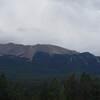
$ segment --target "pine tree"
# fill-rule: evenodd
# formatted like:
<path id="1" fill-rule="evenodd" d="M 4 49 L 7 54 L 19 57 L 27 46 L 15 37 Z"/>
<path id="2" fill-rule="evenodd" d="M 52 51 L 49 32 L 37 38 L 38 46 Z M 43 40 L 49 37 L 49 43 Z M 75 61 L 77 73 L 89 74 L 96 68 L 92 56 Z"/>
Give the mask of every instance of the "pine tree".
<path id="1" fill-rule="evenodd" d="M 8 92 L 8 83 L 7 79 L 4 74 L 1 74 L 0 79 L 0 100 L 8 100 L 9 99 Z"/>
<path id="2" fill-rule="evenodd" d="M 78 94 L 79 96 L 78 91 L 79 93 L 78 88 L 78 82 L 74 73 L 73 74 L 69 76 L 67 80 L 66 80 L 64 84 L 66 85 L 64 85 L 65 87 L 66 95 L 66 99 L 69 100 L 78 100 Z"/>

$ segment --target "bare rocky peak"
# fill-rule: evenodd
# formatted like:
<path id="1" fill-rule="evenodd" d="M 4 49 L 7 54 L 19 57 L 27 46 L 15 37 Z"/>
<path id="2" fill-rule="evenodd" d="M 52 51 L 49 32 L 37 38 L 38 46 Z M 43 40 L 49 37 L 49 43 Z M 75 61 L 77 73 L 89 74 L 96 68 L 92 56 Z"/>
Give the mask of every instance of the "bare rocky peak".
<path id="1" fill-rule="evenodd" d="M 36 49 L 36 51 L 48 52 L 46 53 L 53 54 L 74 54 L 78 52 L 70 50 L 57 46 L 53 45 L 46 45 L 44 44 L 40 45 L 42 44 L 38 44 L 32 47 Z"/>
<path id="2" fill-rule="evenodd" d="M 32 59 L 32 58 L 35 54 L 37 52 L 45 52 L 51 55 L 54 54 L 71 54 L 69 55 L 74 54 L 78 53 L 78 52 L 66 49 L 58 46 L 52 45 L 43 45 L 45 44 L 41 45 L 43 44 L 32 45 L 34 46 L 30 45 L 23 45 L 11 43 L 7 43 L 9 44 L 0 44 L 0 55 L 11 55 L 23 57 L 30 59 Z"/>

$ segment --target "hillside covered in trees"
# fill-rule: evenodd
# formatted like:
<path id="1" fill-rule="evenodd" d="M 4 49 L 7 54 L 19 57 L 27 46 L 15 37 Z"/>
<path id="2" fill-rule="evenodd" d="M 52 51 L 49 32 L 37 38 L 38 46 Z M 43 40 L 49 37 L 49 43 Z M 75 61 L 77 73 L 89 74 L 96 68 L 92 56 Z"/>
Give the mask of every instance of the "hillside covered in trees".
<path id="1" fill-rule="evenodd" d="M 30 85 L 28 84 L 24 84 L 27 82 L 22 82 L 24 83 L 17 81 L 11 81 L 3 74 L 0 75 L 0 100 L 100 100 L 100 79 L 96 77 L 92 77 L 87 74 L 83 73 L 80 77 L 78 77 L 74 74 L 69 75 L 66 79 L 60 80 L 62 79 L 53 78 L 55 79 L 41 80 L 37 80 L 39 81 L 33 80 L 33 81 Z"/>

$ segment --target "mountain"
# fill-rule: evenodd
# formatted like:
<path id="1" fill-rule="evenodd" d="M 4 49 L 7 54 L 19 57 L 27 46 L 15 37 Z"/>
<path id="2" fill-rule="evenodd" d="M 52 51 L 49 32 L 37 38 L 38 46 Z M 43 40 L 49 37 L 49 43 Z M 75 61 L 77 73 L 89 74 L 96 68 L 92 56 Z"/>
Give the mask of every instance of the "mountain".
<path id="1" fill-rule="evenodd" d="M 40 44 L 32 46 L 33 45 L 21 45 L 10 43 L 6 44 L 0 44 L 0 73 L 4 73 L 9 77 L 13 79 L 26 79 L 30 80 L 37 77 L 41 77 L 45 78 L 58 76 L 62 77 L 62 76 L 64 77 L 73 72 L 79 75 L 84 72 L 85 72 L 92 75 L 100 76 L 100 59 L 99 55 L 98 57 L 88 52 L 80 53 L 76 51 L 72 50 L 69 50 L 58 46 L 50 45 L 40 45 Z"/>
<path id="2" fill-rule="evenodd" d="M 49 55 L 58 54 L 75 54 L 78 52 L 70 50 L 57 46 L 51 45 L 41 45 L 39 44 L 31 46 L 33 45 L 22 45 L 11 43 L 7 43 L 9 44 L 0 44 L 0 55 L 10 55 L 17 56 L 30 59 L 31 61 L 32 59 L 32 57 L 38 52 L 45 52 L 49 54 Z"/>

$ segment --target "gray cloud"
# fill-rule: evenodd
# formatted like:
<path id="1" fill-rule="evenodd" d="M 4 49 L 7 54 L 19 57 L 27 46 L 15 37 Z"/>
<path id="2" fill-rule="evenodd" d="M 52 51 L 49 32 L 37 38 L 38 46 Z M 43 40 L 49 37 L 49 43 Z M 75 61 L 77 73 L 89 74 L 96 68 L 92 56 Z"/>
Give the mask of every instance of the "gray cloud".
<path id="1" fill-rule="evenodd" d="M 4 43 L 7 42 L 13 42 L 27 44 L 45 43 L 47 44 L 51 43 L 52 44 L 56 44 L 70 49 L 74 49 L 80 51 L 89 51 L 96 54 L 96 55 L 100 55 L 100 49 L 99 45 L 100 35 L 100 0 L 51 0 L 0 0 L 0 31 L 1 29 L 0 36 L 0 42 Z"/>

